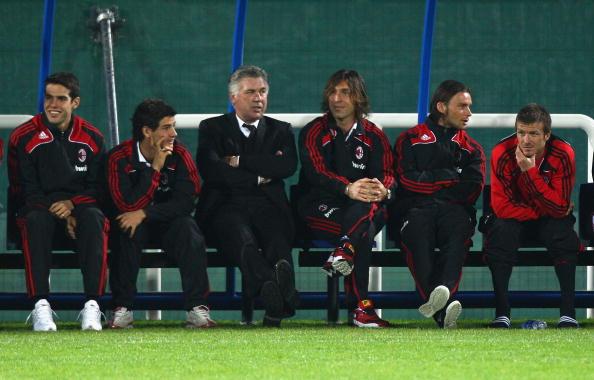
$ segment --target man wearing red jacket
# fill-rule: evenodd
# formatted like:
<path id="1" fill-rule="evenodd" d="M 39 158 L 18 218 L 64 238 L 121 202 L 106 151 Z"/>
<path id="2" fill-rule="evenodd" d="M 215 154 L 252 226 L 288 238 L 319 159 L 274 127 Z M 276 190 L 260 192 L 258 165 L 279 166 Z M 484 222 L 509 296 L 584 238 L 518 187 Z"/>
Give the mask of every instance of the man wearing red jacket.
<path id="1" fill-rule="evenodd" d="M 575 317 L 574 297 L 575 289 L 575 269 L 580 242 L 573 228 L 575 220 L 572 214 L 571 194 L 575 181 L 575 164 L 574 151 L 568 143 L 551 134 L 551 116 L 545 108 L 537 104 L 529 104 L 519 111 L 515 125 L 516 133 L 502 140 L 493 148 L 491 160 L 491 202 L 494 216 L 487 226 L 487 238 L 485 242 L 485 251 L 492 277 L 496 300 L 496 318 L 490 323 L 493 328 L 510 328 L 510 307 L 508 299 L 508 285 L 521 237 L 525 234 L 532 232 L 543 242 L 554 261 L 555 270 L 561 290 L 560 320 L 557 327 L 579 327 Z"/>
<path id="2" fill-rule="evenodd" d="M 108 155 L 107 172 L 109 191 L 117 213 L 115 219 L 113 249 L 110 261 L 110 281 L 115 309 L 110 328 L 127 328 L 132 326 L 133 320 L 132 308 L 134 299 L 142 249 L 151 241 L 160 244 L 167 254 L 174 258 L 179 267 L 185 307 L 187 311 L 187 328 L 215 326 L 205 302 L 209 289 L 204 238 L 192 216 L 200 187 L 198 171 L 188 150 L 176 140 L 175 121 L 175 110 L 160 99 L 146 99 L 138 105 L 132 118 L 133 138 L 113 148 Z"/>
<path id="3" fill-rule="evenodd" d="M 55 239 L 62 240 L 66 234 L 72 239 L 80 260 L 85 293 L 87 300 L 81 314 L 81 326 L 83 330 L 101 330 L 101 313 L 97 301 L 103 293 L 107 276 L 107 236 L 109 229 L 109 222 L 97 205 L 99 182 L 101 175 L 100 167 L 105 156 L 103 134 L 89 122 L 73 114 L 80 104 L 80 85 L 75 75 L 67 72 L 59 72 L 48 76 L 45 81 L 44 111 L 18 127 L 11 133 L 8 152 L 8 163 L 10 187 L 9 195 L 17 213 L 17 222 L 20 232 L 25 263 L 25 270 L 28 293 L 35 305 L 31 315 L 34 331 L 56 331 L 56 326 L 53 320 L 53 312 L 48 301 L 52 245 Z"/>
<path id="4" fill-rule="evenodd" d="M 461 302 L 452 298 L 458 288 L 466 255 L 475 224 L 475 213 L 474 204 L 483 187 L 485 172 L 485 159 L 482 147 L 465 132 L 472 113 L 470 109 L 472 102 L 470 91 L 464 84 L 454 80 L 448 80 L 441 83 L 433 94 L 430 107 L 430 114 L 424 122 L 402 133 L 397 140 L 394 149 L 394 159 L 399 188 L 395 198 L 395 207 L 391 211 L 399 222 L 390 227 L 399 230 L 403 249 L 406 253 L 408 266 L 414 278 L 419 292 L 425 303 L 419 307 L 419 313 L 428 318 L 433 316 L 439 327 L 454 328 L 462 309 Z"/>

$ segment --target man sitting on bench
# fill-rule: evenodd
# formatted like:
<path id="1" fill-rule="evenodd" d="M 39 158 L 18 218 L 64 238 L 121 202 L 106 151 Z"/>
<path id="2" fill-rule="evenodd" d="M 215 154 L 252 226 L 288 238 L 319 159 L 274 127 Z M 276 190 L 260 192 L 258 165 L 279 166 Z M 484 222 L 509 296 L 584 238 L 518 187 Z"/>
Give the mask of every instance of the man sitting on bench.
<path id="1" fill-rule="evenodd" d="M 198 171 L 189 151 L 176 140 L 175 121 L 175 110 L 160 99 L 146 99 L 138 105 L 132 118 L 132 139 L 124 142 L 112 149 L 108 156 L 107 169 L 108 185 L 112 200 L 119 215 L 115 216 L 113 249 L 110 260 L 110 281 L 115 309 L 110 328 L 127 328 L 132 326 L 133 318 L 132 309 L 136 288 L 136 282 L 140 265 L 141 252 L 148 242 L 157 240 L 167 254 L 173 256 L 179 267 L 187 317 L 186 326 L 190 328 L 215 326 L 215 322 L 210 318 L 209 309 L 206 305 L 206 297 L 209 291 L 205 245 L 203 236 L 191 214 L 195 206 L 195 200 L 200 190 Z"/>
<path id="2" fill-rule="evenodd" d="M 87 121 L 73 114 L 80 104 L 78 79 L 71 73 L 62 72 L 50 75 L 45 81 L 44 111 L 18 127 L 11 133 L 9 145 L 9 168 L 10 196 L 17 212 L 17 223 L 20 231 L 25 262 L 26 281 L 28 292 L 35 305 L 31 315 L 34 331 L 56 331 L 52 310 L 48 301 L 52 248 L 55 239 L 66 240 L 66 232 L 74 243 L 81 265 L 85 293 L 87 300 L 81 312 L 81 329 L 86 330 L 101 330 L 101 313 L 97 301 L 104 291 L 107 269 L 107 234 L 109 230 L 109 222 L 97 205 L 98 183 L 101 173 L 100 166 L 105 155 L 103 134 Z"/>
<path id="3" fill-rule="evenodd" d="M 382 228 L 387 217 L 385 204 L 390 201 L 395 184 L 391 151 L 388 139 L 381 129 L 366 118 L 370 110 L 368 97 L 363 79 L 356 71 L 343 69 L 334 73 L 327 82 L 323 94 L 322 107 L 325 114 L 308 123 L 300 133 L 299 146 L 302 164 L 299 183 L 303 196 L 297 201 L 299 214 L 315 237 L 330 240 L 336 247 L 321 269 L 330 276 L 345 276 L 345 288 L 347 295 L 347 307 L 353 312 L 351 323 L 359 327 L 388 327 L 389 323 L 378 316 L 368 295 L 369 263 L 374 237 Z"/>
<path id="4" fill-rule="evenodd" d="M 510 307 L 508 299 L 508 285 L 522 235 L 530 230 L 535 231 L 553 259 L 561 290 L 560 320 L 557 327 L 579 327 L 575 317 L 575 271 L 580 242 L 573 228 L 575 219 L 572 213 L 571 194 L 575 181 L 575 161 L 573 148 L 566 142 L 551 134 L 551 117 L 545 108 L 537 104 L 530 104 L 519 110 L 515 125 L 516 133 L 502 140 L 493 148 L 491 160 L 491 204 L 495 216 L 487 223 L 487 236 L 484 247 L 492 277 L 496 300 L 496 317 L 489 326 L 496 328 L 510 328 Z"/>
<path id="5" fill-rule="evenodd" d="M 260 295 L 265 311 L 263 326 L 280 327 L 282 319 L 293 316 L 298 302 L 291 251 L 294 229 L 290 209 L 284 188 L 284 180 L 292 175 L 296 169 L 297 159 L 293 132 L 290 124 L 265 116 L 269 91 L 268 74 L 262 68 L 255 66 L 241 66 L 231 74 L 228 84 L 228 95 L 235 111 L 204 120 L 200 123 L 198 145 L 196 158 L 205 182 L 203 194 L 198 205 L 197 219 L 209 238 L 226 258 L 240 267 L 243 278 L 244 297 L 250 300 Z M 249 325 L 252 321 L 244 320 Z"/>
<path id="6" fill-rule="evenodd" d="M 462 304 L 453 298 L 460 282 L 464 260 L 467 254 L 476 221 L 474 204 L 484 185 L 485 161 L 483 149 L 466 131 L 470 117 L 472 101 L 470 91 L 464 84 L 454 80 L 446 80 L 440 84 L 433 94 L 430 106 L 430 114 L 424 122 L 402 133 L 397 139 L 394 150 L 395 170 L 399 186 L 394 207 L 391 211 L 398 217 L 399 223 L 392 225 L 393 232 L 400 231 L 402 247 L 407 256 L 407 262 L 421 296 L 426 302 L 419 307 L 419 313 L 428 318 L 433 317 L 440 328 L 454 328 L 462 310 Z"/>

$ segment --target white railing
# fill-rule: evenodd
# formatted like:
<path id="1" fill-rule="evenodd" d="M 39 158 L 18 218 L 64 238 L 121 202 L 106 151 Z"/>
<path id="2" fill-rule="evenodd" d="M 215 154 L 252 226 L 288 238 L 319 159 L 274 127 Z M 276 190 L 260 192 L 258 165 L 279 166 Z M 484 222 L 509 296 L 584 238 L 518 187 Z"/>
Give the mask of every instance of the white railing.
<path id="1" fill-rule="evenodd" d="M 25 122 L 33 117 L 34 116 L 28 115 L 0 115 L 0 129 L 13 129 L 17 126 Z"/>

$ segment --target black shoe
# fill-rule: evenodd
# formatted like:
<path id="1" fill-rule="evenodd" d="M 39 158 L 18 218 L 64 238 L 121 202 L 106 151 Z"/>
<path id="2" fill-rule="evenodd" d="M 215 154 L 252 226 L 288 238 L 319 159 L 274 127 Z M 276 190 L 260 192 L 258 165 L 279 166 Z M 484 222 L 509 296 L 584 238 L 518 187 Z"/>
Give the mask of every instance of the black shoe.
<path id="1" fill-rule="evenodd" d="M 499 316 L 494 319 L 494 320 L 490 322 L 489 326 L 490 328 L 494 328 L 509 329 L 511 326 L 511 321 L 509 317 L 507 316 Z"/>
<path id="2" fill-rule="evenodd" d="M 579 328 L 579 325 L 578 321 L 571 317 L 567 316 L 561 316 L 558 324 L 557 325 L 558 328 Z"/>
<path id="3" fill-rule="evenodd" d="M 280 322 L 283 311 L 283 299 L 278 284 L 274 281 L 268 281 L 263 284 L 260 294 L 265 311 L 263 323 L 264 326 L 269 326 L 280 327 Z"/>
<path id="4" fill-rule="evenodd" d="M 281 320 L 280 318 L 276 318 L 270 317 L 265 315 L 263 320 L 263 324 L 261 324 L 265 327 L 276 327 L 280 328 L 281 326 Z"/>
<path id="5" fill-rule="evenodd" d="M 278 284 L 282 298 L 283 298 L 285 305 L 283 314 L 289 317 L 294 315 L 299 302 L 299 295 L 295 287 L 294 273 L 291 265 L 287 260 L 281 259 L 276 263 L 274 268 L 276 280 Z"/>

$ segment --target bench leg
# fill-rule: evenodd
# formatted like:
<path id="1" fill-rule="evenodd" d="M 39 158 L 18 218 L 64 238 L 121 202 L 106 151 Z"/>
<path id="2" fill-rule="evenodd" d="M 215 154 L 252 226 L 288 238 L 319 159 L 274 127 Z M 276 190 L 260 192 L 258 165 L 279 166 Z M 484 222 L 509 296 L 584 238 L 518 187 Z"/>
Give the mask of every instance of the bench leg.
<path id="1" fill-rule="evenodd" d="M 247 324 L 252 324 L 253 322 L 254 299 L 246 294 L 245 288 L 247 289 L 244 278 L 242 275 L 242 323 Z"/>
<path id="2" fill-rule="evenodd" d="M 339 276 L 334 276 L 332 277 L 328 277 L 327 282 L 328 303 L 327 316 L 327 322 L 330 324 L 335 324 L 338 322 L 339 310 Z"/>

